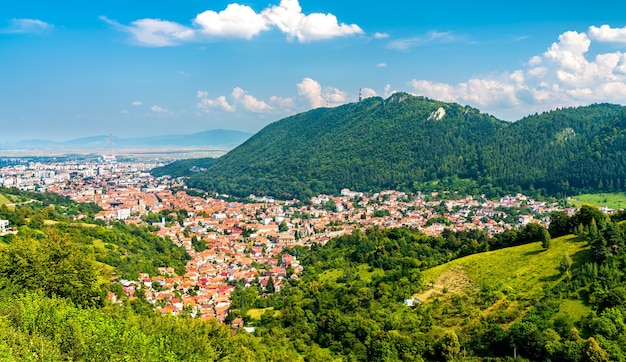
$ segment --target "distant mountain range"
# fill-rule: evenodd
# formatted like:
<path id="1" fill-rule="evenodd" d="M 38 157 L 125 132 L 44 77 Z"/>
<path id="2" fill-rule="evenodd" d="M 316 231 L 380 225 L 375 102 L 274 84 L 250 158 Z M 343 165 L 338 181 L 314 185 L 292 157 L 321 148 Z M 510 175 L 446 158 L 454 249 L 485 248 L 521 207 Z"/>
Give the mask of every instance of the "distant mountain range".
<path id="1" fill-rule="evenodd" d="M 188 186 L 238 196 L 269 195 L 281 198 L 296 197 L 303 200 L 317 193 L 338 194 L 342 187 L 364 192 L 391 189 L 411 191 L 457 191 L 464 193 L 493 195 L 514 192 L 561 196 L 587 191 L 626 191 L 626 107 L 612 104 L 596 104 L 584 107 L 568 108 L 528 116 L 516 122 L 505 122 L 471 107 L 398 93 L 386 99 L 376 97 L 334 108 L 320 108 L 292 116 L 270 124 L 245 142 L 219 158 L 186 160 L 153 170 L 155 174 L 191 175 Z"/>
<path id="2" fill-rule="evenodd" d="M 242 143 L 253 134 L 234 130 L 215 129 L 197 133 L 187 134 L 124 138 L 113 135 L 112 142 L 113 149 L 142 148 L 192 147 L 200 147 L 204 148 L 213 147 L 234 147 Z M 108 150 L 110 143 L 109 135 L 101 135 L 62 141 L 53 141 L 36 139 L 21 141 L 8 141 L 0 140 L 0 149 L 79 149 Z"/>

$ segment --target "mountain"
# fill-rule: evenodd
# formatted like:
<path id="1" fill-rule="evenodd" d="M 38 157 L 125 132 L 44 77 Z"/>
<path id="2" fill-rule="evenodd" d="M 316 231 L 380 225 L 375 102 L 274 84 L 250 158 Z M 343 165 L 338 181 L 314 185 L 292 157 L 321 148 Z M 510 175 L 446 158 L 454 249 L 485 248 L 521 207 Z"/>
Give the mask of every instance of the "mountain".
<path id="1" fill-rule="evenodd" d="M 337 194 L 343 187 L 361 191 L 392 189 L 413 191 L 456 190 L 462 192 L 497 194 L 505 192 L 538 191 L 552 195 L 594 190 L 613 191 L 626 189 L 626 130 L 626 108 L 618 105 L 596 104 L 584 107 L 561 109 L 529 116 L 512 123 L 497 119 L 474 108 L 398 93 L 386 99 L 376 97 L 334 108 L 319 108 L 274 122 L 225 155 L 211 162 L 204 172 L 195 172 L 187 182 L 193 187 L 241 196 L 250 194 L 305 198 L 318 193 Z M 177 163 L 167 166 L 171 169 L 182 168 Z"/>
<path id="2" fill-rule="evenodd" d="M 133 148 L 148 147 L 152 148 L 175 147 L 234 147 L 240 144 L 250 137 L 250 133 L 233 130 L 216 129 L 192 134 L 185 134 L 143 137 L 123 138 L 114 136 L 112 142 L 114 148 Z M 97 136 L 74 139 L 60 142 L 43 140 L 29 140 L 13 142 L 6 142 L 0 143 L 0 149 L 59 149 L 63 148 L 74 149 L 108 149 L 110 144 L 110 138 L 106 135 Z"/>

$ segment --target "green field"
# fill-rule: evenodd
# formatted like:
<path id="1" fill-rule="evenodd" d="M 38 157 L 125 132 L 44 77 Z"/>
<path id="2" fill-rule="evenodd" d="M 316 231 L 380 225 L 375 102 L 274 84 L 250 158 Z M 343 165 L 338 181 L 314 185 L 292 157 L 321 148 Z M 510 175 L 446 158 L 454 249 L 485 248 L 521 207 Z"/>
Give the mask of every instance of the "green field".
<path id="1" fill-rule="evenodd" d="M 273 311 L 274 309 L 273 307 L 270 307 L 266 308 L 260 308 L 252 309 L 248 310 L 246 314 L 252 319 L 257 320 L 261 320 L 261 316 L 266 312 L 269 311 Z M 274 314 L 275 316 L 279 314 L 280 312 L 275 310 Z"/>
<path id="2" fill-rule="evenodd" d="M 0 195 L 0 205 L 4 205 L 12 203 L 5 195 L 1 194 Z"/>
<path id="3" fill-rule="evenodd" d="M 487 290 L 499 294 L 498 301 L 492 305 L 496 308 L 506 300 L 531 301 L 542 297 L 546 289 L 560 281 L 565 276 L 559 269 L 560 262 L 566 253 L 572 258 L 574 268 L 589 257 L 591 252 L 586 242 L 582 242 L 572 235 L 553 239 L 549 250 L 544 250 L 539 242 L 467 256 L 424 271 L 424 284 L 426 289 L 415 296 L 425 301 L 448 299 L 455 295 L 476 295 Z M 570 314 L 577 319 L 588 313 L 590 309 L 577 300 L 567 300 L 562 303 L 562 310 Z M 483 311 L 489 312 L 489 308 Z"/>
<path id="4" fill-rule="evenodd" d="M 357 267 L 356 272 L 359 275 L 360 279 L 366 282 L 371 282 L 374 275 L 384 276 L 384 271 L 379 268 L 372 268 L 367 264 L 362 264 Z M 344 276 L 344 270 L 340 269 L 329 269 L 320 274 L 318 278 L 320 282 L 329 282 L 336 283 L 338 279 Z"/>
<path id="5" fill-rule="evenodd" d="M 619 193 L 611 193 L 589 194 L 584 194 L 572 197 L 569 200 L 570 203 L 576 206 L 581 206 L 585 204 L 589 204 L 597 207 L 604 206 L 617 210 L 626 208 L 626 193 L 623 192 Z"/>

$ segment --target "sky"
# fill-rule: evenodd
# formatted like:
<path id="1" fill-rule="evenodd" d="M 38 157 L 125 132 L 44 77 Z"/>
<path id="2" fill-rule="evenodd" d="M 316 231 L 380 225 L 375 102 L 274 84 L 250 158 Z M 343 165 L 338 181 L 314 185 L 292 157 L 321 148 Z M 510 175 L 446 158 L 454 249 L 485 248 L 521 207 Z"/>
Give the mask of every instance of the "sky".
<path id="1" fill-rule="evenodd" d="M 387 97 L 397 91 L 468 105 L 507 121 L 557 108 L 606 102 L 626 105 L 626 2 L 612 1 L 579 2 L 530 0 L 522 2 L 455 1 L 275 0 L 256 1 L 180 0 L 118 0 L 96 1 L 68 0 L 3 0 L 0 4 L 0 142 L 33 139 L 63 140 L 106 134 L 128 137 L 192 133 L 215 129 L 230 129 L 255 133 L 268 124 L 294 114 L 320 107 L 334 107 L 372 96 Z"/>

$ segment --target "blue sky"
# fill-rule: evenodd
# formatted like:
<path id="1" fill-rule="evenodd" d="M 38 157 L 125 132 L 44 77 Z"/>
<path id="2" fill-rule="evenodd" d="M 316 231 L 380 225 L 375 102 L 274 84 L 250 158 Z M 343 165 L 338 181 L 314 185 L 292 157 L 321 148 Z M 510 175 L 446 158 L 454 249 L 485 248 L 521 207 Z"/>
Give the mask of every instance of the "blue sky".
<path id="1" fill-rule="evenodd" d="M 626 104 L 626 3 L 600 0 L 583 6 L 571 1 L 532 1 L 502 4 L 484 1 L 397 1 L 393 2 L 304 0 L 229 1 L 171 0 L 47 1 L 9 0 L 0 2 L 0 141 L 40 138 L 58 140 L 111 133 L 121 137 L 190 133 L 219 128 L 256 132 L 273 121 L 317 107 L 333 106 L 356 101 L 360 95 L 386 97 L 397 90 L 473 106 L 504 120 L 515 121 L 528 114 L 562 107 L 604 102 Z"/>

